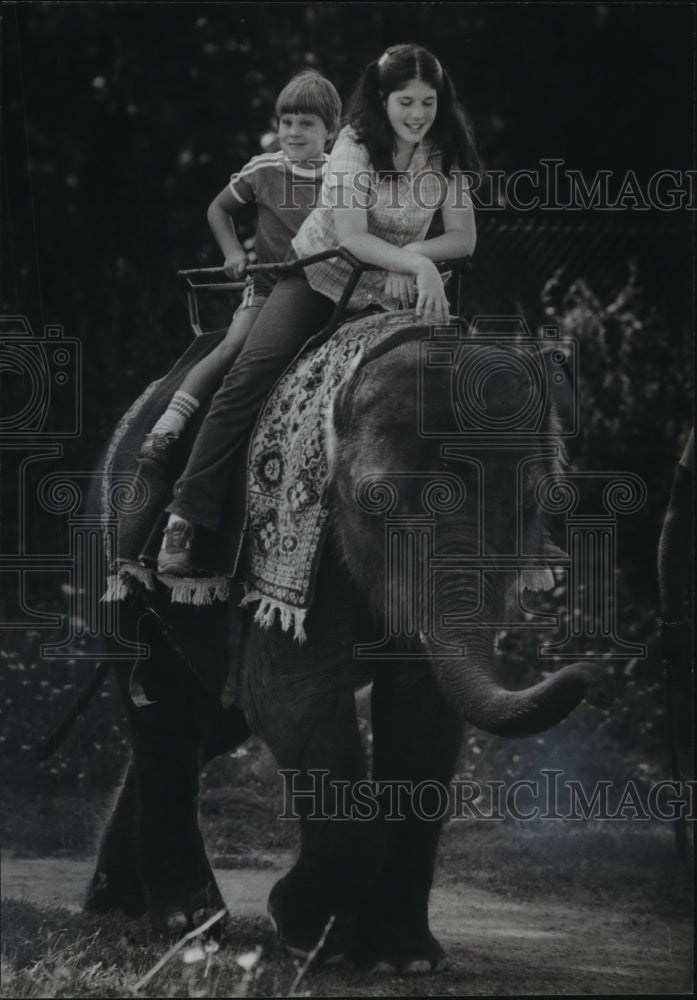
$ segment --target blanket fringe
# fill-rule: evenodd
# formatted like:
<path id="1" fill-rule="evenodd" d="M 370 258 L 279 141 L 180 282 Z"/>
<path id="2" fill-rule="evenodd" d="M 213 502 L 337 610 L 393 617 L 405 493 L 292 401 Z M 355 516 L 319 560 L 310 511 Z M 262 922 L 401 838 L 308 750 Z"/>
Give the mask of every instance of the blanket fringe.
<path id="1" fill-rule="evenodd" d="M 262 627 L 266 629 L 270 628 L 275 619 L 276 613 L 278 613 L 283 631 L 289 631 L 292 625 L 294 637 L 301 645 L 307 638 L 304 626 L 304 622 L 306 615 L 306 609 L 297 608 L 276 599 L 269 598 L 258 591 L 249 589 L 240 603 L 240 607 L 245 607 L 255 601 L 260 602 L 253 619 Z"/>
<path id="2" fill-rule="evenodd" d="M 106 591 L 101 598 L 102 602 L 122 601 L 140 584 L 150 591 L 155 591 L 155 578 L 169 588 L 171 603 L 184 603 L 196 606 L 210 605 L 215 601 L 227 601 L 229 594 L 229 580 L 225 577 L 179 577 L 169 574 L 157 574 L 141 564 L 128 561 L 119 565 L 116 572 L 108 576 Z"/>
<path id="3" fill-rule="evenodd" d="M 103 603 L 123 600 L 128 595 L 132 588 L 120 573 L 109 575 L 107 579 L 107 587 L 105 592 L 100 599 L 100 603 Z"/>
<path id="4" fill-rule="evenodd" d="M 153 571 L 143 566 L 139 563 L 128 561 L 119 565 L 116 573 L 109 575 L 107 579 L 107 588 L 99 602 L 121 601 L 134 591 L 136 585 L 140 584 L 150 591 L 154 590 Z"/>
<path id="5" fill-rule="evenodd" d="M 226 601 L 229 595 L 229 583 L 228 578 L 223 576 L 211 577 L 180 577 L 169 574 L 159 574 L 157 579 L 170 589 L 170 598 L 172 603 L 190 604 L 194 606 L 210 605 L 217 601 Z"/>

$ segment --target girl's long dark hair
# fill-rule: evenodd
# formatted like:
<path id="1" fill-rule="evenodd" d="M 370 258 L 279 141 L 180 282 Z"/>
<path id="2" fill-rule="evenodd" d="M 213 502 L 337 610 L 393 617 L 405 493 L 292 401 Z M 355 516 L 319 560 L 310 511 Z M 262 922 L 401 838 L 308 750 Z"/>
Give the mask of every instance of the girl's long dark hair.
<path id="1" fill-rule="evenodd" d="M 366 146 L 373 166 L 381 173 L 393 173 L 394 135 L 383 103 L 392 91 L 403 89 L 411 80 L 419 79 L 436 91 L 438 96 L 436 116 L 428 134 L 441 148 L 444 175 L 450 176 L 455 169 L 479 172 L 480 166 L 471 126 L 463 109 L 459 103 L 452 81 L 433 54 L 423 47 L 413 44 L 392 46 L 377 60 L 368 65 L 347 105 L 345 121 L 352 126 L 358 141 Z"/>

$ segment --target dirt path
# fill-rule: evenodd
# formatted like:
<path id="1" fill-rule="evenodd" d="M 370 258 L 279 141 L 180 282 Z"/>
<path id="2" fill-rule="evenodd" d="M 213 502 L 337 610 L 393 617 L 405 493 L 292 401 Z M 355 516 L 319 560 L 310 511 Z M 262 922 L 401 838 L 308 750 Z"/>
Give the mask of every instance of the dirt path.
<path id="1" fill-rule="evenodd" d="M 82 907 L 87 885 L 94 868 L 94 860 L 52 859 L 48 858 L 36 859 L 12 858 L 2 853 L 0 880 L 3 899 L 7 897 L 23 899 L 40 907 L 51 906 L 60 906 L 77 913 Z M 283 859 L 279 858 L 279 868 L 260 870 L 251 869 L 231 870 L 216 870 L 216 876 L 224 898 L 233 912 L 247 917 L 266 913 L 266 901 L 270 889 L 284 868 Z"/>
<path id="2" fill-rule="evenodd" d="M 572 897 L 560 902 L 531 902 L 464 886 L 440 885 L 435 885 L 431 906 L 432 929 L 447 951 L 447 963 L 435 977 L 409 981 L 387 978 L 371 990 L 372 995 L 439 995 L 622 994 L 688 994 L 692 993 L 691 967 L 691 932 L 689 924 L 623 911 L 621 907 L 579 905 Z M 91 870 L 91 862 L 65 859 L 18 859 L 2 856 L 2 897 L 24 898 L 37 906 L 61 906 L 78 911 Z M 233 913 L 251 916 L 265 913 L 267 893 L 286 866 L 284 858 L 278 858 L 278 867 L 261 870 L 244 869 L 216 871 L 222 893 Z M 347 990 L 343 995 L 364 995 L 360 988 Z"/>

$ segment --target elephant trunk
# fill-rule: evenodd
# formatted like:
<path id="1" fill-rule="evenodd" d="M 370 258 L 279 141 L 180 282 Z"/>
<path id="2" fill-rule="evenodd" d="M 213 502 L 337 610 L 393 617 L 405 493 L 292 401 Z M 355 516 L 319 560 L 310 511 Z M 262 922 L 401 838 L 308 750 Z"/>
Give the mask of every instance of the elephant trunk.
<path id="1" fill-rule="evenodd" d="M 450 701 L 468 722 L 488 733 L 509 737 L 522 737 L 548 729 L 564 719 L 588 694 L 593 682 L 593 671 L 589 665 L 582 663 L 568 665 L 529 688 L 518 691 L 507 690 L 493 678 L 493 651 L 489 662 L 472 649 L 472 643 L 465 640 L 465 659 L 433 656 L 434 669 Z"/>
<path id="2" fill-rule="evenodd" d="M 509 737 L 527 736 L 548 729 L 563 720 L 585 697 L 599 705 L 607 704 L 607 696 L 597 681 L 598 664 L 574 663 L 566 666 L 528 688 L 521 690 L 507 690 L 495 677 L 494 628 L 464 626 L 460 629 L 447 631 L 447 641 L 458 645 L 463 649 L 464 656 L 444 655 L 440 644 L 426 637 L 422 639 L 431 656 L 434 671 L 450 702 L 468 722 L 489 733 Z M 438 610 L 447 615 L 462 610 L 462 594 L 457 595 L 446 585 L 450 593 L 441 592 L 437 599 Z M 496 607 L 500 602 L 502 594 L 490 594 L 483 607 Z"/>

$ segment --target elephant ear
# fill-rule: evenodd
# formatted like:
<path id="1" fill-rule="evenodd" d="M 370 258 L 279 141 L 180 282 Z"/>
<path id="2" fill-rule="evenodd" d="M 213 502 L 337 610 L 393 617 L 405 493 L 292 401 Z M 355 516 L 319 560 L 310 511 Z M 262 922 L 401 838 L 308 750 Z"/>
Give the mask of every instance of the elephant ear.
<path id="1" fill-rule="evenodd" d="M 536 416 L 538 454 L 533 451 L 523 466 L 522 488 L 518 500 L 522 531 L 521 539 L 522 553 L 538 559 L 541 555 L 549 557 L 551 563 L 565 554 L 559 546 L 564 543 L 565 519 L 542 509 L 537 494 L 538 484 L 548 476 L 562 478 L 579 449 L 581 441 L 572 366 L 568 364 L 565 352 L 559 344 L 542 344 L 536 342 L 535 356 L 540 376 L 540 388 L 543 393 Z M 492 391 L 492 398 L 498 398 L 503 411 L 521 404 L 531 387 L 515 370 L 502 366 L 496 396 Z M 522 582 L 525 588 L 531 590 L 547 590 L 554 586 L 554 577 L 549 568 L 531 567 L 523 572 Z"/>
<path id="2" fill-rule="evenodd" d="M 553 443 L 559 445 L 556 456 L 547 455 L 529 466 L 524 489 L 523 510 L 525 528 L 523 551 L 533 553 L 544 553 L 553 560 L 566 554 L 559 545 L 564 545 L 565 519 L 546 512 L 542 513 L 535 498 L 535 488 L 541 476 L 547 475 L 562 476 L 580 451 L 583 443 L 583 436 L 580 426 L 577 392 L 572 369 L 559 345 L 549 344 L 541 349 L 541 360 L 544 367 L 546 399 L 540 426 L 541 443 Z M 548 589 L 553 580 L 548 570 L 541 570 L 539 579 L 535 571 L 525 571 L 523 584 L 531 590 Z"/>
<path id="3" fill-rule="evenodd" d="M 406 327 L 374 345 L 361 348 L 354 357 L 335 392 L 325 425 L 325 435 L 330 481 L 334 479 L 337 468 L 337 458 L 343 448 L 355 455 L 377 457 L 382 430 L 389 429 L 388 437 L 392 439 L 395 422 L 405 419 L 405 410 L 409 410 L 409 401 L 415 401 L 419 343 L 427 334 L 425 327 Z M 415 407 L 413 403 L 407 420 L 413 428 L 417 428 Z M 375 434 L 370 443 L 365 439 Z"/>
<path id="4" fill-rule="evenodd" d="M 581 427 L 577 389 L 574 378 L 574 373 L 563 350 L 557 344 L 549 344 L 542 347 L 541 356 L 546 375 L 547 398 L 542 429 L 546 436 L 558 438 L 564 449 L 564 457 L 568 463 L 572 463 L 580 452 L 583 444 L 584 436 Z"/>

